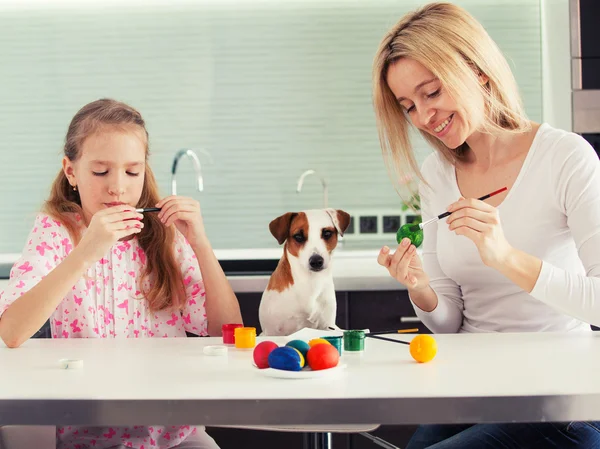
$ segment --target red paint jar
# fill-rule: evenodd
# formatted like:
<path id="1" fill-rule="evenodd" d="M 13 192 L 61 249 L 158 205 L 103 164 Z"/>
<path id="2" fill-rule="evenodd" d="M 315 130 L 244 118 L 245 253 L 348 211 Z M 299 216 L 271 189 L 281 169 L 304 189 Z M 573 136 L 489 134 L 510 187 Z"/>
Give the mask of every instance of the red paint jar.
<path id="1" fill-rule="evenodd" d="M 236 328 L 238 328 L 245 327 L 241 324 L 232 323 L 230 324 L 223 324 L 222 327 L 222 333 L 223 343 L 226 344 L 231 344 L 231 345 L 235 344 L 235 338 L 234 333 Z"/>

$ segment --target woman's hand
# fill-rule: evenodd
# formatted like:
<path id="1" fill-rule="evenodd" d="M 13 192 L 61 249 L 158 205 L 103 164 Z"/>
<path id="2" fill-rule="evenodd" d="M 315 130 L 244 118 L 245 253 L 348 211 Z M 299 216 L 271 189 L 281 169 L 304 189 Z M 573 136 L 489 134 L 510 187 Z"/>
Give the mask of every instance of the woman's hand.
<path id="1" fill-rule="evenodd" d="M 134 234 L 140 233 L 144 225 L 142 224 L 143 215 L 135 211 L 134 207 L 127 205 L 120 205 L 100 210 L 93 215 L 91 219 L 88 227 L 81 240 L 77 246 L 85 249 L 85 259 L 91 263 L 94 263 L 102 258 L 117 241 Z"/>
<path id="2" fill-rule="evenodd" d="M 399 282 L 407 287 L 407 289 L 415 291 L 425 289 L 429 284 L 429 279 L 423 270 L 421 261 L 416 251 L 416 247 L 410 243 L 409 238 L 404 238 L 397 248 L 395 253 L 391 254 L 390 250 L 387 246 L 383 247 L 379 254 L 377 261 L 381 265 L 387 268 L 390 275 Z"/>
<path id="3" fill-rule="evenodd" d="M 513 249 L 505 238 L 497 208 L 477 199 L 466 199 L 462 197 L 447 209 L 451 214 L 446 221 L 449 225 L 449 229 L 459 235 L 463 235 L 475 243 L 484 264 L 493 268 L 497 268 L 505 263 Z"/>
<path id="4" fill-rule="evenodd" d="M 175 196 L 169 196 L 158 202 L 156 206 L 162 209 L 157 216 L 166 227 L 170 226 L 174 224 L 192 246 L 206 239 L 206 235 L 199 202 L 189 197 Z"/>

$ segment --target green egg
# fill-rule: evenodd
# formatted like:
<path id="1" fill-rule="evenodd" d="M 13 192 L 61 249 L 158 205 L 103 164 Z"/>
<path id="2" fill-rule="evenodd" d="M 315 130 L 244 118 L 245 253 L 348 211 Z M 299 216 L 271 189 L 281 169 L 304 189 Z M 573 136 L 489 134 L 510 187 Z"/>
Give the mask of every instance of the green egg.
<path id="1" fill-rule="evenodd" d="M 407 223 L 409 224 L 402 225 L 397 232 L 396 237 L 398 244 L 402 241 L 403 238 L 409 238 L 413 245 L 418 248 L 422 244 L 423 240 L 423 230 L 419 228 L 418 223 Z"/>
<path id="2" fill-rule="evenodd" d="M 306 342 L 302 340 L 291 340 L 293 341 L 289 341 L 286 345 L 295 349 L 298 350 L 303 357 L 306 358 L 308 351 L 310 347 L 307 342 Z"/>

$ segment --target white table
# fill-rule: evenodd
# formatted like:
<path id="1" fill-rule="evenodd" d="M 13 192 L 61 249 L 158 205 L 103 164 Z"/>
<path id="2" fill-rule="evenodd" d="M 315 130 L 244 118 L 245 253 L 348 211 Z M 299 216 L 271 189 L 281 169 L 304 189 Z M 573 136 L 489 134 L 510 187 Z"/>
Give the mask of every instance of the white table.
<path id="1" fill-rule="evenodd" d="M 159 339 L 82 339 L 30 340 L 17 350 L 0 347 L 0 424 L 58 425 L 63 424 L 101 425 L 138 425 L 152 423 L 168 425 L 191 423 L 210 425 L 285 425 L 381 423 L 388 424 L 600 420 L 600 333 L 580 334 L 480 334 L 436 335 L 439 351 L 435 361 L 419 365 L 410 358 L 407 346 L 370 339 L 366 341 L 367 351 L 361 356 L 345 354 L 342 360 L 348 368 L 336 379 L 286 380 L 263 377 L 251 364 L 251 352 L 232 349 L 225 358 L 203 356 L 202 346 L 221 342 L 216 338 Z M 56 363 L 62 358 L 78 358 L 84 361 L 83 370 L 61 370 Z M 412 338 L 406 335 L 394 338 Z"/>

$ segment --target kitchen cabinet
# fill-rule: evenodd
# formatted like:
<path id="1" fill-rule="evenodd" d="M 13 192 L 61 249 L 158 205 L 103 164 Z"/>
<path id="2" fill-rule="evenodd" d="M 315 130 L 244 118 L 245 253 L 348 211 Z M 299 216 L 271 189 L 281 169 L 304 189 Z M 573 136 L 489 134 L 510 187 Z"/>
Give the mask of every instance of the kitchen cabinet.
<path id="1" fill-rule="evenodd" d="M 392 291 L 336 292 L 337 306 L 336 324 L 343 329 L 363 329 L 367 328 L 373 331 L 380 331 L 394 329 L 418 328 L 423 333 L 431 333 L 428 329 L 419 322 L 405 290 Z M 259 306 L 262 293 L 238 293 L 237 296 L 239 301 L 243 319 L 246 326 L 256 327 L 258 335 L 261 331 L 258 315 Z"/>
<path id="2" fill-rule="evenodd" d="M 379 331 L 401 329 L 418 328 L 420 333 L 431 333 L 417 318 L 409 298 L 406 290 L 398 290 L 394 291 L 382 291 L 372 292 L 368 291 L 348 293 L 348 309 L 349 323 L 348 328 L 355 329 L 362 329 L 367 328 L 373 331 Z"/>
<path id="3" fill-rule="evenodd" d="M 245 326 L 254 327 L 257 329 L 257 336 L 262 330 L 259 321 L 259 307 L 262 293 L 236 293 L 239 302 L 243 320 Z M 337 310 L 336 321 L 337 325 L 343 328 L 347 328 L 349 324 L 348 319 L 348 307 L 347 302 L 348 294 L 344 292 L 336 292 L 337 306 Z"/>
<path id="4" fill-rule="evenodd" d="M 303 433 L 293 432 L 279 432 L 255 430 L 207 427 L 207 431 L 215 440 L 221 449 L 238 449 L 243 447 L 267 449 L 303 449 L 309 446 L 306 437 Z M 351 445 L 350 436 L 346 434 L 332 434 L 332 448 L 337 449 L 351 449 Z M 369 445 L 363 449 L 372 449 Z"/>

